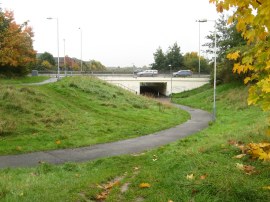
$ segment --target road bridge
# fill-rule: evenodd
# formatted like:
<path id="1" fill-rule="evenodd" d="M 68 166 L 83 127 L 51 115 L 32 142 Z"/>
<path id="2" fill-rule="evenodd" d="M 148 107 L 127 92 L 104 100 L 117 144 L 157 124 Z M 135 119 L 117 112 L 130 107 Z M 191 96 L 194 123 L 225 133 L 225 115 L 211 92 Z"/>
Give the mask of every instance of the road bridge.
<path id="1" fill-rule="evenodd" d="M 174 78 L 166 77 L 144 77 L 122 76 L 110 76 L 98 75 L 98 79 L 99 78 L 108 82 L 126 89 L 137 94 L 148 94 L 146 93 L 153 94 L 159 96 L 163 95 L 168 96 L 172 93 L 177 93 L 192 89 L 197 88 L 205 84 L 209 83 L 209 77 L 198 78 L 194 78 L 190 77 L 186 78 L 172 77 Z"/>

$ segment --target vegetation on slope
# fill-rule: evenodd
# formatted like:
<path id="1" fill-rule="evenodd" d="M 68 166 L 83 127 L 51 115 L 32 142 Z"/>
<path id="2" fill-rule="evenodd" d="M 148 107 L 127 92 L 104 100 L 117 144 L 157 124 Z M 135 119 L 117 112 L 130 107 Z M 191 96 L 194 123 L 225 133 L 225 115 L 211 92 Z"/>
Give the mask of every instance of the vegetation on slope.
<path id="1" fill-rule="evenodd" d="M 0 75 L 0 85 L 9 84 L 23 84 L 36 83 L 44 81 L 50 78 L 51 77 L 45 76 L 40 76 L 24 77 L 19 77 L 15 79 L 13 78 L 1 77 Z"/>
<path id="2" fill-rule="evenodd" d="M 62 79 L 60 82 L 39 86 L 11 85 L 0 85 L 0 154 L 7 154 L 72 147 L 76 147 L 120 140 L 145 135 L 174 126 L 188 119 L 188 114 L 169 105 L 163 105 L 156 101 L 140 96 L 138 96 L 92 77 L 74 77 Z"/>
<path id="3" fill-rule="evenodd" d="M 247 156 L 240 158 L 233 158 L 242 152 L 234 145 L 245 142 L 266 140 L 267 138 L 264 134 L 266 123 L 266 114 L 256 107 L 250 107 L 246 106 L 247 89 L 243 86 L 229 84 L 217 87 L 217 106 L 218 112 L 217 121 L 204 130 L 189 137 L 163 147 L 142 153 L 109 158 L 83 163 L 69 163 L 59 166 L 43 163 L 34 168 L 4 169 L 0 171 L 0 200 L 5 201 L 99 201 L 103 198 L 107 201 L 143 201 L 147 202 L 182 201 L 210 201 L 234 202 L 243 201 L 249 201 L 268 202 L 270 197 L 269 185 L 270 167 L 269 163 L 255 160 Z M 205 86 L 198 90 L 177 95 L 173 98 L 176 102 L 188 104 L 195 107 L 202 107 L 212 110 L 212 88 Z M 250 171 L 243 169 L 240 165 L 250 166 Z"/>

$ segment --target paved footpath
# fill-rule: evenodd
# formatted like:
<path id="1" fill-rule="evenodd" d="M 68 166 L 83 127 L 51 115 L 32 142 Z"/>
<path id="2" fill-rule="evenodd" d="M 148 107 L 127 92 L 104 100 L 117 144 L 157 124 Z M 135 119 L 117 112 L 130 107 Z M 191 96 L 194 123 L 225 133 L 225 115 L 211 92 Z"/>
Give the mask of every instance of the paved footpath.
<path id="1" fill-rule="evenodd" d="M 0 156 L 0 168 L 15 167 L 29 167 L 38 165 L 41 162 L 45 162 L 53 164 L 59 164 L 67 162 L 80 162 L 92 160 L 99 158 L 106 157 L 114 156 L 124 154 L 130 154 L 140 152 L 163 145 L 173 142 L 184 137 L 195 133 L 207 127 L 209 122 L 212 118 L 211 114 L 205 111 L 184 106 L 176 105 L 178 107 L 190 113 L 191 119 L 184 123 L 175 127 L 158 132 L 148 135 L 130 139 L 109 143 L 95 145 L 91 146 L 72 149 L 66 149 L 47 151 L 43 151 L 24 154 L 16 155 L 12 155 Z"/>

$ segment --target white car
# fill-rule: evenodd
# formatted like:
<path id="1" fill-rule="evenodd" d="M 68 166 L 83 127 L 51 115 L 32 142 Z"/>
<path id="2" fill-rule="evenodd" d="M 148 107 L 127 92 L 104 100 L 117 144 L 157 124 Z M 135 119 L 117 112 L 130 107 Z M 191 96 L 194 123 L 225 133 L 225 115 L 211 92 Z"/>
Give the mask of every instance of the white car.
<path id="1" fill-rule="evenodd" d="M 145 70 L 140 72 L 139 73 L 138 71 L 137 76 L 141 77 L 142 76 L 157 76 L 158 74 L 158 70 Z"/>

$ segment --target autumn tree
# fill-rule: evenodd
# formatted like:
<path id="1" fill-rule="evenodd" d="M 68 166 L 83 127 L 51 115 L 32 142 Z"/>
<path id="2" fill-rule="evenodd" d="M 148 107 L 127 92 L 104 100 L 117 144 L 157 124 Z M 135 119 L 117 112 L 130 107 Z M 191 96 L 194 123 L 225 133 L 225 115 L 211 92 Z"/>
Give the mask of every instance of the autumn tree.
<path id="1" fill-rule="evenodd" d="M 193 71 L 194 72 L 198 72 L 199 62 L 199 57 L 197 52 L 187 52 L 183 57 L 183 62 L 186 69 L 189 69 Z M 210 71 L 210 69 L 208 61 L 204 57 L 200 56 L 200 71 L 204 73 L 209 73 Z"/>
<path id="2" fill-rule="evenodd" d="M 73 69 L 72 66 L 73 68 L 73 64 L 74 62 L 72 58 L 71 58 L 67 55 L 65 57 L 65 61 L 67 70 L 72 70 Z"/>
<path id="3" fill-rule="evenodd" d="M 2 44 L 4 40 L 5 39 L 1 36 L 4 36 L 4 34 L 8 28 L 9 26 L 10 20 L 6 18 L 4 12 L 3 14 L 1 7 L 0 10 L 0 36 L 1 34 L 0 41 L 1 46 L 2 48 Z"/>
<path id="4" fill-rule="evenodd" d="M 96 60 L 90 60 L 90 61 L 85 63 L 86 69 L 86 71 L 101 71 L 106 69 L 106 67 L 100 62 Z"/>
<path id="5" fill-rule="evenodd" d="M 0 74 L 10 75 L 14 74 L 19 75 L 24 75 L 28 73 L 33 63 L 34 65 L 36 52 L 33 49 L 33 40 L 32 42 L 33 33 L 31 27 L 28 26 L 26 22 L 20 25 L 15 22 L 13 12 L 9 11 L 2 12 L 0 9 L 0 48 L 1 46 L 0 53 Z"/>
<path id="6" fill-rule="evenodd" d="M 233 13 L 228 20 L 229 24 L 236 22 L 236 30 L 241 33 L 242 37 L 247 41 L 248 48 L 241 50 L 240 49 L 228 54 L 228 58 L 235 61 L 233 71 L 239 73 L 245 73 L 250 72 L 251 76 L 246 77 L 244 83 L 250 83 L 249 91 L 248 104 L 258 104 L 265 110 L 270 110 L 270 40 L 269 32 L 270 28 L 270 1 L 266 0 L 244 0 L 240 1 L 232 0 L 210 0 L 210 2 L 215 3 L 218 12 L 222 12 L 231 8 Z"/>

